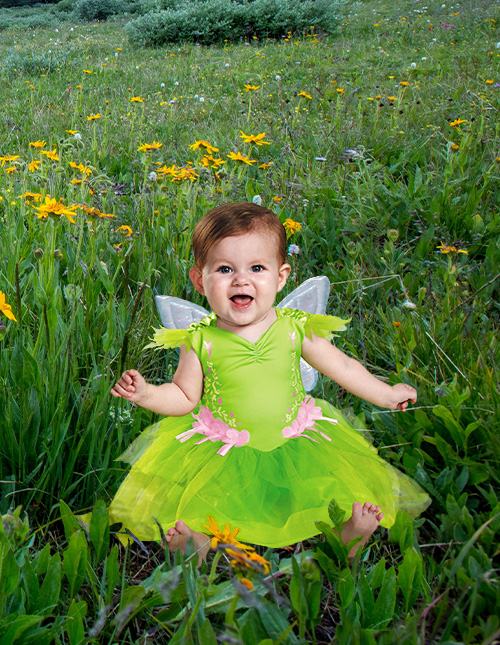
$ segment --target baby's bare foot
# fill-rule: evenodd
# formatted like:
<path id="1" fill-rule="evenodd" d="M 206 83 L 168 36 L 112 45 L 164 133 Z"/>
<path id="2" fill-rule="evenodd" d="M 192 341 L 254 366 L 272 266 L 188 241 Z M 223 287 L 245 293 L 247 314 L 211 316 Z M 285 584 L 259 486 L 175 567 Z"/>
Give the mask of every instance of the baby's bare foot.
<path id="1" fill-rule="evenodd" d="M 210 547 L 210 539 L 206 534 L 199 532 L 192 531 L 183 521 L 177 521 L 175 527 L 169 528 L 166 534 L 166 538 L 169 550 L 173 552 L 179 549 L 184 553 L 188 540 L 192 538 L 194 545 L 194 551 L 199 553 L 198 566 L 201 566 L 201 561 L 206 559 L 206 556 Z"/>
<path id="2" fill-rule="evenodd" d="M 353 558 L 359 549 L 363 547 L 378 526 L 384 515 L 381 511 L 380 506 L 367 502 L 363 505 L 358 502 L 354 502 L 352 515 L 350 519 L 344 523 L 341 538 L 344 544 L 348 545 L 350 541 L 356 538 L 362 538 L 351 549 L 349 553 L 349 557 Z"/>

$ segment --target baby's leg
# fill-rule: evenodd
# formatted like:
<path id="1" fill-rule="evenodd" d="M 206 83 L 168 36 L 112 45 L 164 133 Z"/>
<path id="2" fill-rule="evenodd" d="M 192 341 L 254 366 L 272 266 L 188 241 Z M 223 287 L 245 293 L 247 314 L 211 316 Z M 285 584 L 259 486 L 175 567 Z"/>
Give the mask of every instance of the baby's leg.
<path id="1" fill-rule="evenodd" d="M 349 552 L 349 557 L 355 557 L 358 550 L 364 546 L 377 527 L 384 516 L 379 506 L 367 502 L 363 505 L 358 502 L 353 502 L 353 512 L 351 517 L 348 521 L 344 523 L 341 538 L 344 544 L 348 545 L 350 541 L 356 538 L 362 538 Z"/>
<path id="2" fill-rule="evenodd" d="M 210 546 L 210 539 L 206 534 L 199 532 L 192 531 L 183 521 L 177 521 L 174 527 L 167 530 L 166 539 L 168 544 L 169 550 L 173 552 L 180 549 L 183 554 L 187 543 L 190 538 L 193 540 L 195 551 L 199 553 L 198 566 L 199 566 L 202 560 L 205 560 Z"/>

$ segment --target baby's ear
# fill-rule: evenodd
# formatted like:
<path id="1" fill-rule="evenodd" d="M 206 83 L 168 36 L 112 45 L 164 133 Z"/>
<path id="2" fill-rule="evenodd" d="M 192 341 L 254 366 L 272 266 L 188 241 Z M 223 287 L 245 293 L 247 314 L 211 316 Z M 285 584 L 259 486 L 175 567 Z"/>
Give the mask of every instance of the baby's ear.
<path id="1" fill-rule="evenodd" d="M 288 263 L 283 263 L 279 269 L 279 273 L 278 292 L 282 290 L 291 271 L 291 267 Z"/>
<path id="2" fill-rule="evenodd" d="M 205 295 L 203 283 L 202 271 L 196 266 L 190 270 L 189 275 L 194 287 L 201 295 Z"/>

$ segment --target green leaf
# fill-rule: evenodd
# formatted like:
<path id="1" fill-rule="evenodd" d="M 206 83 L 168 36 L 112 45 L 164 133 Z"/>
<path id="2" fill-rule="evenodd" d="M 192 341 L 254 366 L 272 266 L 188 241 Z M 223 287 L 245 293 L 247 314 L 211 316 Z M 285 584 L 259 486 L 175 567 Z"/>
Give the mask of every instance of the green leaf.
<path id="1" fill-rule="evenodd" d="M 496 518 L 500 517 L 500 512 L 498 514 L 486 521 L 473 535 L 467 542 L 460 552 L 454 563 L 449 575 L 450 579 L 454 577 L 461 566 L 465 558 L 472 547 L 477 540 L 483 532 Z"/>
<path id="2" fill-rule="evenodd" d="M 48 542 L 43 549 L 34 556 L 32 563 L 37 575 L 40 576 L 46 573 L 48 566 L 50 558 L 50 545 Z"/>
<path id="3" fill-rule="evenodd" d="M 115 543 L 105 561 L 106 571 L 106 603 L 110 604 L 112 600 L 115 588 L 120 578 L 120 573 L 118 561 L 118 546 Z"/>
<path id="4" fill-rule="evenodd" d="M 413 546 L 414 540 L 413 522 L 406 510 L 400 509 L 398 512 L 394 523 L 390 530 L 390 542 L 394 543 L 398 543 L 402 554 L 410 547 Z"/>
<path id="5" fill-rule="evenodd" d="M 117 627 L 118 633 L 120 633 L 126 625 L 133 617 L 139 608 L 145 595 L 147 594 L 145 587 L 139 586 L 130 586 L 125 589 L 122 595 L 117 614 L 114 621 Z"/>
<path id="6" fill-rule="evenodd" d="M 348 564 L 348 549 L 340 538 L 339 534 L 334 531 L 329 525 L 319 520 L 316 524 L 317 528 L 323 533 L 334 554 L 338 559 L 341 564 Z"/>
<path id="7" fill-rule="evenodd" d="M 299 565 L 295 556 L 292 556 L 292 564 L 293 572 L 290 584 L 290 598 L 292 605 L 302 622 L 308 618 L 308 606 L 303 587 L 301 574 Z"/>
<path id="8" fill-rule="evenodd" d="M 396 600 L 396 573 L 394 567 L 392 567 L 385 572 L 384 579 L 376 600 L 374 610 L 374 623 L 373 627 L 377 629 L 382 629 L 386 627 L 393 617 Z"/>
<path id="9" fill-rule="evenodd" d="M 63 565 L 62 569 L 68 580 L 69 584 L 69 598 L 72 600 L 81 587 L 85 579 L 88 556 L 88 550 L 87 541 L 81 529 L 71 535 L 68 548 L 63 552 Z"/>
<path id="10" fill-rule="evenodd" d="M 210 620 L 207 618 L 202 625 L 198 630 L 198 634 L 199 642 L 205 645 L 217 645 L 218 642 Z"/>
<path id="11" fill-rule="evenodd" d="M 337 587 L 341 602 L 341 607 L 344 611 L 350 605 L 354 597 L 354 580 L 352 572 L 350 568 L 344 568 L 340 574 L 338 583 L 338 587 Z"/>
<path id="12" fill-rule="evenodd" d="M 357 588 L 358 598 L 360 603 L 361 611 L 360 621 L 362 626 L 369 627 L 373 625 L 374 621 L 375 599 L 370 585 L 366 577 L 365 573 L 361 570 L 359 574 Z"/>
<path id="13" fill-rule="evenodd" d="M 83 641 L 85 637 L 85 629 L 83 619 L 87 612 L 87 603 L 83 601 L 76 602 L 74 599 L 68 608 L 67 621 L 65 627 L 71 645 L 77 645 Z"/>
<path id="14" fill-rule="evenodd" d="M 40 596 L 39 591 L 39 585 L 37 576 L 31 562 L 27 559 L 24 563 L 21 570 L 21 574 L 24 591 L 26 595 L 26 607 L 27 613 L 33 613 L 39 606 L 39 600 Z"/>
<path id="15" fill-rule="evenodd" d="M 62 500 L 60 500 L 60 507 L 61 519 L 63 523 L 64 530 L 66 539 L 69 542 L 71 535 L 76 531 L 81 529 L 78 521 L 67 504 Z"/>
<path id="16" fill-rule="evenodd" d="M 24 615 L 15 617 L 9 616 L 0 621 L 0 627 L 1 645 L 13 645 L 17 641 L 21 635 L 31 627 L 39 623 L 44 620 L 44 616 Z"/>
<path id="17" fill-rule="evenodd" d="M 423 564 L 421 554 L 414 548 L 410 547 L 405 552 L 403 561 L 399 568 L 398 575 L 398 586 L 402 591 L 405 602 L 405 613 L 408 613 L 410 609 L 414 604 L 422 589 L 422 578 Z"/>
<path id="18" fill-rule="evenodd" d="M 0 543 L 0 597 L 3 595 L 8 596 L 13 592 L 19 583 L 19 576 L 20 570 L 13 553 L 6 538 L 2 536 Z M 2 521 L 1 516 L 0 518 L 0 524 Z"/>
<path id="19" fill-rule="evenodd" d="M 94 507 L 90 521 L 89 532 L 89 537 L 94 549 L 96 561 L 101 564 L 108 550 L 110 537 L 108 512 L 105 504 L 103 500 L 99 500 Z"/>
<path id="20" fill-rule="evenodd" d="M 59 553 L 56 553 L 50 558 L 45 576 L 40 589 L 39 608 L 39 612 L 46 615 L 50 615 L 58 603 L 60 594 L 62 573 L 61 560 Z"/>
<path id="21" fill-rule="evenodd" d="M 378 562 L 374 568 L 370 572 L 368 578 L 373 589 L 378 589 L 382 584 L 384 579 L 385 573 L 385 559 L 383 556 Z"/>
<path id="22" fill-rule="evenodd" d="M 328 513 L 334 527 L 337 531 L 340 536 L 343 526 L 344 518 L 346 514 L 346 511 L 340 508 L 335 499 L 332 499 L 329 504 L 328 509 Z"/>

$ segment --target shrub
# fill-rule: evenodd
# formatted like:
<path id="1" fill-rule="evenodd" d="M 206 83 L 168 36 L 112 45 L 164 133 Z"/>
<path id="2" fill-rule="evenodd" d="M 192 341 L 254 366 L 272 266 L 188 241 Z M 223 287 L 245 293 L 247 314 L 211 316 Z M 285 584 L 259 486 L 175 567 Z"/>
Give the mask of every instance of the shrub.
<path id="1" fill-rule="evenodd" d="M 196 42 L 207 45 L 225 40 L 234 40 L 250 36 L 278 38 L 290 31 L 299 32 L 314 26 L 330 34 L 335 28 L 341 2 L 333 0 L 257 0 L 243 4 L 233 0 L 202 0 L 189 3 L 185 3 L 159 11 L 153 11 L 124 26 L 131 41 L 137 44 L 147 46 L 160 46 L 169 42 Z"/>
<path id="2" fill-rule="evenodd" d="M 74 12 L 77 19 L 91 22 L 92 21 L 105 20 L 111 16 L 121 12 L 121 3 L 117 0 L 78 0 L 75 6 Z"/>
<path id="3" fill-rule="evenodd" d="M 7 12 L 8 11 L 2 12 L 0 18 L 0 30 L 15 29 L 21 29 L 25 30 L 38 28 L 41 27 L 51 27 L 58 26 L 60 23 L 51 12 L 35 12 L 22 15 L 17 11 Z"/>

